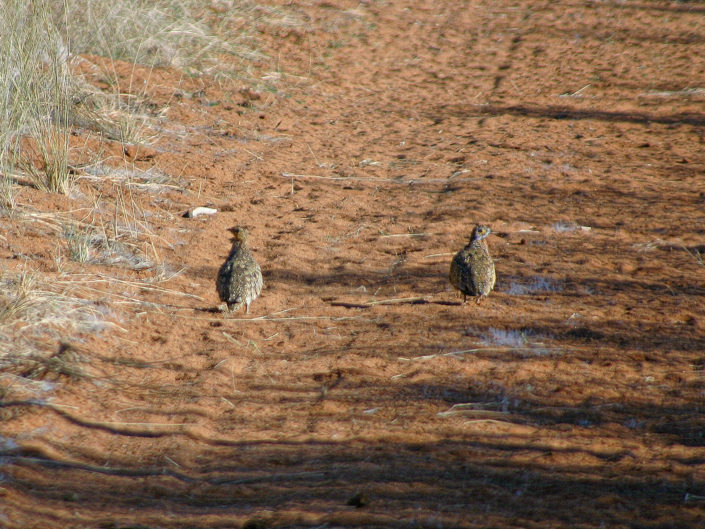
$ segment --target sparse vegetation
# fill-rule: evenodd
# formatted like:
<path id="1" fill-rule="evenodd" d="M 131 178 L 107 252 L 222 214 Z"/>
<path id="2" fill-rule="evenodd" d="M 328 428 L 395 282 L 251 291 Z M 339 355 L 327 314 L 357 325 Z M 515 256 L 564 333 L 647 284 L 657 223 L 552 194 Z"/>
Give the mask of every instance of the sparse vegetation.
<path id="1" fill-rule="evenodd" d="M 46 359 L 50 353 L 46 346 L 47 341 L 55 342 L 61 335 L 74 333 L 97 332 L 107 327 L 108 307 L 76 296 L 72 290 L 65 285 L 51 284 L 43 280 L 37 271 L 26 268 L 17 274 L 4 269 L 0 273 L 0 371 L 29 375 L 28 366 L 36 364 L 40 359 Z"/>
<path id="2" fill-rule="evenodd" d="M 64 231 L 64 235 L 66 239 L 69 253 L 69 258 L 73 261 L 84 263 L 88 261 L 90 256 L 91 240 L 90 234 L 73 225 L 65 227 Z"/>
<path id="3" fill-rule="evenodd" d="M 549 277 L 535 276 L 529 278 L 521 278 L 511 279 L 509 282 L 509 286 L 506 291 L 509 295 L 521 295 L 534 294 L 540 292 L 559 292 L 563 290 L 562 284 Z"/>
<path id="4" fill-rule="evenodd" d="M 99 143 L 117 141 L 123 144 L 148 143 L 157 139 L 155 124 L 162 110 L 148 100 L 149 77 L 136 82 L 135 68 L 167 66 L 180 69 L 189 76 L 210 74 L 216 77 L 247 77 L 247 62 L 262 58 L 249 34 L 256 18 L 278 19 L 276 12 L 247 3 L 220 6 L 216 3 L 130 0 L 102 3 L 86 1 L 6 0 L 0 26 L 0 209 L 24 230 L 47 229 L 36 234 L 60 237 L 52 250 L 58 273 L 64 275 L 63 286 L 71 284 L 63 255 L 76 264 L 89 263 L 136 271 L 154 268 L 154 274 L 141 277 L 149 285 L 168 279 L 167 265 L 159 258 L 141 201 L 133 193 L 160 193 L 164 190 L 183 189 L 184 182 L 155 168 L 134 168 L 123 160 L 117 169 L 110 163 L 97 162 L 100 152 L 90 153 L 90 148 L 72 149 L 71 136 L 98 137 Z M 3 294 L 0 300 L 0 364 L 7 365 L 51 348 L 45 338 L 86 331 L 88 323 L 100 321 L 104 315 L 95 305 L 49 286 L 39 271 L 3 272 L 2 279 Z M 17 184 L 30 185 L 42 191 L 86 197 L 77 187 L 76 176 L 86 172 L 82 185 L 100 187 L 108 181 L 112 188 L 108 197 L 101 191 L 78 220 L 72 211 L 42 212 L 18 202 Z M 124 64 L 117 67 L 120 60 L 133 65 L 126 79 Z"/>
<path id="5" fill-rule="evenodd" d="M 7 0 L 4 4 L 5 9 L 0 21 L 0 111 L 0 171 L 5 179 L 19 170 L 24 171 L 38 188 L 53 192 L 67 192 L 71 183 L 68 167 L 68 129 L 71 95 L 73 85 L 67 62 L 68 54 L 45 1 L 26 2 L 19 0 Z"/>
<path id="6" fill-rule="evenodd" d="M 7 213 L 12 213 L 17 204 L 17 192 L 13 180 L 0 174 L 0 211 Z"/>
<path id="7" fill-rule="evenodd" d="M 686 252 L 690 254 L 695 260 L 698 265 L 702 267 L 705 267 L 705 261 L 703 257 L 703 255 L 701 251 L 701 248 L 693 248 L 692 250 L 684 246 L 683 247 Z"/>
<path id="8" fill-rule="evenodd" d="M 173 66 L 190 75 L 238 76 L 248 68 L 243 61 L 260 59 L 250 36 L 250 24 L 259 16 L 274 18 L 271 12 L 259 12 L 257 5 L 245 3 L 221 9 L 194 1 L 181 2 L 165 1 L 122 0 L 106 4 L 87 1 L 60 2 L 7 0 L 4 4 L 4 15 L 0 23 L 0 152 L 0 172 L 4 178 L 21 173 L 39 189 L 66 194 L 71 188 L 73 177 L 69 137 L 72 127 L 83 127 L 97 132 L 107 139 L 128 143 L 150 142 L 156 136 L 150 129 L 151 117 L 145 106 L 145 86 L 122 86 L 113 64 L 120 60 L 150 66 Z M 81 53 L 90 53 L 107 59 L 92 65 L 96 75 L 92 80 L 77 76 L 77 64 L 89 60 L 77 56 Z M 107 91 L 96 89 L 96 79 L 108 85 Z M 225 55 L 242 60 L 222 60 Z"/>
<path id="9" fill-rule="evenodd" d="M 253 4 L 243 3 L 220 10 L 199 1 L 191 0 L 176 2 L 169 0 L 148 1 L 144 0 L 124 0 L 108 3 L 98 3 L 87 0 L 76 0 L 55 8 L 57 19 L 66 21 L 68 40 L 67 44 L 73 53 L 90 53 L 103 57 L 151 66 L 166 66 L 175 67 L 190 75 L 219 74 L 225 69 L 218 56 L 228 55 L 250 60 L 261 58 L 261 54 L 256 51 L 250 33 L 249 23 L 256 8 Z"/>
<path id="10" fill-rule="evenodd" d="M 300 28 L 265 27 L 271 8 L 229 0 L 184 0 L 200 28 L 226 40 L 253 26 L 273 59 L 240 74 L 258 78 L 256 85 L 225 79 L 248 59 L 217 52 L 215 60 L 187 63 L 204 50 L 184 42 L 184 62 L 143 53 L 146 38 L 163 38 L 159 28 L 135 31 L 132 51 L 120 48 L 121 22 L 54 14 L 72 76 L 67 120 L 68 142 L 69 184 L 64 193 L 43 191 L 29 172 L 45 168 L 29 128 L 21 128 L 17 144 L 32 166 L 10 163 L 0 194 L 0 516 L 2 527 L 252 527 L 257 526 L 550 527 L 697 527 L 702 521 L 705 423 L 701 402 L 705 388 L 703 270 L 681 246 L 705 256 L 702 237 L 702 94 L 689 93 L 655 101 L 649 90 L 697 86 L 700 13 L 676 5 L 552 4 L 513 3 L 275 2 L 306 21 Z M 248 226 L 266 286 L 250 314 L 218 314 L 215 276 L 228 251 L 228 225 Z M 479 305 L 456 297 L 449 282 L 449 262 L 472 225 L 488 222 L 495 234 L 487 241 L 496 264 L 497 290 Z M 164 9 L 175 25 L 184 21 L 178 6 L 123 0 L 90 4 L 77 0 L 55 8 L 116 9 Z M 95 52 L 78 39 L 101 30 L 109 51 Z M 581 98 L 559 98 L 584 86 L 594 70 L 605 78 Z M 213 215 L 188 215 L 205 206 Z M 263 90 L 267 78 L 280 92 Z"/>

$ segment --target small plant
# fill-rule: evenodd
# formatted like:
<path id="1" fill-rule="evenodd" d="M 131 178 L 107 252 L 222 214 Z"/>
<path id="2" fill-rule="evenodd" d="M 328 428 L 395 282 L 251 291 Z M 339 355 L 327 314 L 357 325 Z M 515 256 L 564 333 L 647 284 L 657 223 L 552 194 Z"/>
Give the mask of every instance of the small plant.
<path id="1" fill-rule="evenodd" d="M 526 279 L 522 278 L 519 280 L 511 280 L 506 292 L 511 295 L 521 295 L 534 294 L 540 292 L 559 292 L 563 290 L 562 285 L 558 282 L 549 277 L 536 276 Z"/>
<path id="2" fill-rule="evenodd" d="M 13 183 L 12 179 L 4 175 L 0 175 L 0 209 L 9 212 L 14 211 L 17 205 L 16 201 L 17 193 Z"/>
<path id="3" fill-rule="evenodd" d="M 574 222 L 566 221 L 557 221 L 552 226 L 553 230 L 560 233 L 565 232 L 571 232 L 580 229 L 579 225 Z"/>
<path id="4" fill-rule="evenodd" d="M 67 241 L 69 256 L 70 259 L 75 262 L 84 263 L 88 261 L 90 257 L 90 251 L 92 244 L 92 239 L 91 234 L 83 230 L 78 229 L 72 225 L 64 228 L 64 235 Z"/>
<path id="5" fill-rule="evenodd" d="M 5 294 L 0 301 L 0 325 L 16 320 L 23 319 L 25 315 L 30 309 L 33 303 L 33 295 L 37 282 L 35 274 L 31 272 L 25 271 L 15 278 L 7 278 L 7 274 L 3 273 L 2 281 Z"/>
<path id="6" fill-rule="evenodd" d="M 69 154 L 68 133 L 66 129 L 59 130 L 51 125 L 34 122 L 31 133 L 32 139 L 31 143 L 32 147 L 26 150 L 22 157 L 19 165 L 30 177 L 37 188 L 45 191 L 67 194 L 71 188 L 72 180 L 69 170 Z"/>
<path id="7" fill-rule="evenodd" d="M 683 247 L 688 254 L 690 254 L 701 267 L 705 267 L 705 261 L 701 252 L 701 248 L 704 248 L 702 247 L 697 247 L 692 250 L 688 249 L 687 247 L 683 246 Z"/>
<path id="8" fill-rule="evenodd" d="M 486 343 L 493 345 L 497 345 L 515 347 L 519 347 L 524 346 L 527 342 L 526 332 L 522 330 L 489 328 L 487 333 L 484 339 Z"/>
<path id="9" fill-rule="evenodd" d="M 223 54 L 253 60 L 263 57 L 252 46 L 251 30 L 245 22 L 254 19 L 253 13 L 256 7 L 241 1 L 224 13 L 211 12 L 200 0 L 185 0 L 178 2 L 162 0 L 125 0 L 109 3 L 86 0 L 74 0 L 55 7 L 55 19 L 66 22 L 69 48 L 75 53 L 90 53 L 109 58 L 114 61 L 120 60 L 150 66 L 169 66 L 178 68 L 190 75 L 221 74 L 227 67 L 222 58 Z"/>
<path id="10" fill-rule="evenodd" d="M 73 286 L 61 281 L 49 281 L 36 272 L 26 268 L 18 273 L 0 269 L 0 371 L 20 375 L 23 379 L 42 378 L 50 374 L 76 376 L 82 374 L 76 352 L 62 344 L 57 353 L 54 344 L 68 333 L 97 333 L 108 327 L 105 318 L 108 313 L 106 306 L 75 296 Z M 43 386 L 42 391 L 49 391 L 54 386 Z M 32 386 L 34 392 L 41 389 L 36 386 Z"/>
<path id="11" fill-rule="evenodd" d="M 0 116 L 0 170 L 6 176 L 15 168 L 26 172 L 38 188 L 54 192 L 67 192 L 70 186 L 70 174 L 68 168 L 68 129 L 72 84 L 71 76 L 68 66 L 68 54 L 51 16 L 50 2 L 40 0 L 29 2 L 18 0 L 6 0 L 4 4 L 3 15 L 0 19 Z"/>

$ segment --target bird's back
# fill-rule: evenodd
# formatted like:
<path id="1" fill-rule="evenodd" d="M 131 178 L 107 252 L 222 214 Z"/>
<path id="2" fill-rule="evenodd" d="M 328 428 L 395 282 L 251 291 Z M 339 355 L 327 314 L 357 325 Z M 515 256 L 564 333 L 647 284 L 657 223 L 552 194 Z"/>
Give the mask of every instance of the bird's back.
<path id="1" fill-rule="evenodd" d="M 473 241 L 455 255 L 451 263 L 450 276 L 450 283 L 465 295 L 474 296 L 488 295 L 494 286 L 496 277 L 493 261 L 489 253 L 485 239 Z"/>
<path id="2" fill-rule="evenodd" d="M 248 304 L 259 296 L 263 283 L 261 269 L 246 245 L 239 243 L 235 243 L 226 261 L 220 268 L 217 280 L 217 288 L 221 301 L 231 304 L 244 303 Z"/>

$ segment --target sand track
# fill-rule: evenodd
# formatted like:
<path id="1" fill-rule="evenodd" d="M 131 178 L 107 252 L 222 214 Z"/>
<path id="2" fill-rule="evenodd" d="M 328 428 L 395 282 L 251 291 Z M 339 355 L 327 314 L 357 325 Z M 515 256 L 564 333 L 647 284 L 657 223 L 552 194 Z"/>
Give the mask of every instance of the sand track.
<path id="1" fill-rule="evenodd" d="M 4 527 L 630 527 L 700 527 L 705 519 L 705 420 L 703 414 L 705 326 L 705 268 L 695 257 L 705 250 L 705 62 L 704 8 L 693 2 L 423 2 L 361 2 L 289 6 L 307 25 L 291 29 L 264 28 L 260 37 L 287 80 L 282 90 L 250 101 L 234 88 L 206 80 L 185 80 L 175 71 L 154 72 L 153 102 L 169 105 L 166 134 L 141 163 L 184 178 L 190 188 L 141 198 L 167 264 L 179 273 L 159 290 L 126 293 L 153 305 L 115 307 L 121 329 L 79 339 L 73 345 L 93 379 L 64 377 L 46 406 L 15 401 L 0 403 L 5 443 L 0 485 L 0 525 Z M 249 227 L 252 250 L 262 267 L 266 287 L 247 315 L 226 319 L 210 310 L 217 305 L 214 277 L 229 248 L 226 228 L 238 223 Z M 446 280 L 450 259 L 480 221 L 493 227 L 488 243 L 496 261 L 498 287 L 482 305 L 462 304 Z M 204 220 L 178 216 L 187 208 L 207 203 L 222 211 Z M 174 100 L 170 87 L 179 85 L 201 95 Z M 32 238 L 37 258 L 50 268 L 50 252 Z M 364 506 L 347 505 L 359 493 Z"/>

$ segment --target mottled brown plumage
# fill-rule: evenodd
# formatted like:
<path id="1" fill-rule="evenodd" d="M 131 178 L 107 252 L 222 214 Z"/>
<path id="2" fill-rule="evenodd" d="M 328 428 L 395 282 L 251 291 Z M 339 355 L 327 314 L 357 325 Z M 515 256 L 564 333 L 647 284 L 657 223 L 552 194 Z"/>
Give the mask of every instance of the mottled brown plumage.
<path id="1" fill-rule="evenodd" d="M 228 230 L 233 233 L 232 248 L 226 261 L 220 268 L 217 279 L 217 288 L 221 301 L 224 301 L 228 312 L 238 311 L 244 303 L 245 307 L 248 314 L 250 303 L 258 297 L 263 287 L 263 282 L 261 270 L 251 253 L 248 244 L 248 233 L 245 228 L 235 227 Z"/>
<path id="2" fill-rule="evenodd" d="M 451 263 L 449 278 L 451 284 L 463 294 L 465 303 L 467 296 L 475 296 L 478 305 L 484 295 L 485 298 L 493 288 L 496 279 L 494 263 L 489 253 L 485 238 L 492 232 L 488 226 L 478 225 L 473 230 L 469 243 L 460 251 L 456 254 Z"/>

